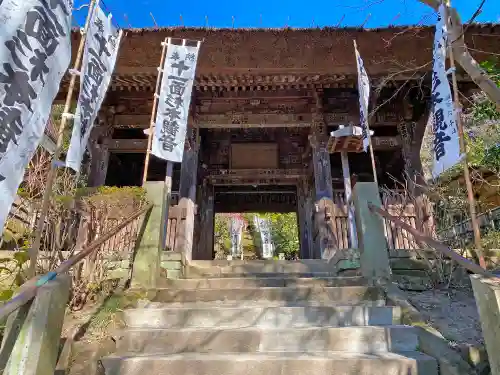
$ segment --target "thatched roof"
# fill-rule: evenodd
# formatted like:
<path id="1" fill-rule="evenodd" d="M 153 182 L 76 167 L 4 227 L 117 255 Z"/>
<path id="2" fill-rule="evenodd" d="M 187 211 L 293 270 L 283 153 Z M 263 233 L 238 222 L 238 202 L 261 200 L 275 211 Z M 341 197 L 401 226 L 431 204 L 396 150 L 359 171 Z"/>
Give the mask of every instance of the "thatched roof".
<path id="1" fill-rule="evenodd" d="M 403 77 L 414 75 L 415 71 L 429 71 L 432 58 L 432 43 L 435 27 L 400 26 L 374 29 L 345 28 L 277 29 L 224 29 L 202 28 L 167 28 L 127 29 L 121 45 L 113 88 L 117 89 L 123 86 L 153 87 L 161 52 L 161 42 L 168 37 L 203 41 L 197 67 L 198 85 L 209 85 L 235 86 L 254 83 L 274 84 L 279 85 L 337 81 L 354 78 L 356 70 L 353 48 L 353 39 L 357 42 L 368 72 L 372 76 L 382 76 L 397 72 Z M 500 24 L 475 24 L 467 28 L 467 42 L 476 57 L 480 61 L 500 53 Z M 75 52 L 80 36 L 76 31 L 73 36 Z"/>

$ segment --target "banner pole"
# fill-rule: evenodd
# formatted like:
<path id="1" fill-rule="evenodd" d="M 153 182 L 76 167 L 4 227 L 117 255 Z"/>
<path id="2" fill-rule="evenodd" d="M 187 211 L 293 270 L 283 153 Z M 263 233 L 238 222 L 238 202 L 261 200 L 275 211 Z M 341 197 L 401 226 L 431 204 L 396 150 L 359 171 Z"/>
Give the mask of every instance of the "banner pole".
<path id="1" fill-rule="evenodd" d="M 369 120 L 368 119 L 366 120 L 367 134 L 370 152 L 371 161 L 373 173 L 374 181 L 378 188 L 378 180 L 376 168 L 374 153 L 372 141 L 369 124 Z"/>
<path id="2" fill-rule="evenodd" d="M 481 240 L 481 234 L 478 219 L 477 221 L 476 203 L 468 165 L 468 160 L 463 128 L 462 115 L 462 107 L 459 96 L 457 76 L 455 70 L 456 67 L 455 62 L 453 49 L 450 42 L 448 48 L 449 54 L 450 66 L 452 74 L 452 78 L 455 109 L 457 114 L 456 117 L 459 139 L 460 151 L 464 155 L 463 159 L 464 175 L 467 191 L 469 207 L 474 238 L 475 251 L 478 257 L 479 265 L 486 270 L 486 264 L 483 252 Z M 451 5 L 451 0 L 446 0 L 445 8 L 446 24 L 449 30 L 450 24 L 449 8 Z"/>
<path id="3" fill-rule="evenodd" d="M 76 75 L 73 71 L 69 84 L 63 113 L 58 131 L 58 137 L 51 164 L 42 201 L 42 205 L 40 215 L 37 222 L 33 243 L 29 252 L 30 264 L 27 273 L 27 277 L 31 278 L 35 275 L 37 259 L 41 244 L 41 239 L 48 211 L 54 183 L 57 175 L 57 164 L 63 147 L 64 139 L 64 134 L 67 123 L 67 114 L 71 108 L 73 94 L 76 83 Z M 83 30 L 81 34 L 81 38 L 75 59 L 73 68 L 75 72 L 80 69 L 83 55 L 86 38 L 90 23 L 97 0 L 90 0 L 89 9 Z"/>
<path id="4" fill-rule="evenodd" d="M 162 43 L 162 52 L 160 62 L 160 66 L 158 69 L 158 73 L 155 91 L 154 96 L 148 137 L 148 141 L 145 158 L 145 163 L 144 167 L 142 185 L 144 186 L 147 180 L 148 169 L 149 165 L 151 148 L 153 138 L 153 134 L 156 116 L 158 101 L 160 93 L 159 94 L 160 87 L 162 80 L 165 58 L 167 50 L 167 45 L 170 44 L 171 38 L 166 38 Z"/>

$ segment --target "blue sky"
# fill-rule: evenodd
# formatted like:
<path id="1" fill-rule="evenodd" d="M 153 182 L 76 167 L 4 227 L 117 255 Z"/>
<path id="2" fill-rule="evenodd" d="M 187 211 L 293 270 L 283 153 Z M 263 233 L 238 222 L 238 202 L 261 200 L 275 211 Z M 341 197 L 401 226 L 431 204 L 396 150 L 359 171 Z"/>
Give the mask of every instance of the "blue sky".
<path id="1" fill-rule="evenodd" d="M 115 21 L 121 27 L 154 27 L 150 11 L 159 26 L 181 26 L 181 14 L 184 26 L 205 26 L 207 17 L 209 27 L 231 27 L 234 18 L 234 27 L 286 27 L 336 26 L 342 19 L 342 26 L 360 26 L 366 21 L 365 27 L 382 27 L 394 24 L 400 25 L 409 24 L 434 23 L 433 13 L 431 9 L 415 0 L 251 0 L 183 0 L 104 0 L 104 9 L 113 13 Z M 476 20 L 480 22 L 500 22 L 500 0 L 486 0 L 483 12 Z M 482 0 L 454 0 L 453 5 L 458 8 L 464 20 L 468 20 L 477 8 Z M 76 12 L 76 20 L 81 24 L 85 16 L 85 9 Z M 77 7 L 90 0 L 75 0 Z"/>

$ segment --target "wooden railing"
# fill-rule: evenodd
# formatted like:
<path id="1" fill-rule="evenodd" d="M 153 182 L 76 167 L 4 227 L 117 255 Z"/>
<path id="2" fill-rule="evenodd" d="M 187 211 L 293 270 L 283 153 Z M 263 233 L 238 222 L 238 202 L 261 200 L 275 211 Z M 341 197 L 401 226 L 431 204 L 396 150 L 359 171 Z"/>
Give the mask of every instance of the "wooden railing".
<path id="1" fill-rule="evenodd" d="M 371 211 L 379 215 L 384 219 L 389 221 L 399 228 L 408 232 L 417 240 L 440 252 L 442 255 L 453 260 L 466 269 L 473 273 L 489 277 L 497 277 L 495 274 L 483 268 L 466 258 L 460 255 L 444 244 L 420 232 L 407 223 L 403 222 L 399 217 L 392 216 L 389 212 L 369 202 L 368 206 Z"/>
<path id="2" fill-rule="evenodd" d="M 143 215 L 153 208 L 151 204 L 138 210 L 133 213 L 126 219 L 102 235 L 97 239 L 86 246 L 83 250 L 72 256 L 61 264 L 55 269 L 41 276 L 35 277 L 24 284 L 21 288 L 21 292 L 10 300 L 0 307 L 0 321 L 35 297 L 38 289 L 59 275 L 67 273 L 71 268 L 83 260 L 99 252 L 100 249 L 106 248 L 106 244 L 115 237 L 119 236 L 122 231 L 136 221 Z"/>

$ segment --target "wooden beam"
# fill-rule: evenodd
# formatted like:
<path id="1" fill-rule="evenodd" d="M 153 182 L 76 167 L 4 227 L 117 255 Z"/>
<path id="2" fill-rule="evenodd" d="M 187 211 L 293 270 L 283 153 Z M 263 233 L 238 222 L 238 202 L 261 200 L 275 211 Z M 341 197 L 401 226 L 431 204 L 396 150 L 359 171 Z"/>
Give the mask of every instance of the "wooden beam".
<path id="1" fill-rule="evenodd" d="M 294 185 L 302 178 L 306 175 L 306 171 L 301 169 L 242 169 L 238 170 L 223 170 L 211 171 L 207 177 L 210 182 L 215 185 L 226 185 L 230 184 L 249 185 L 253 185 L 257 184 L 262 185 L 287 184 Z"/>
<path id="2" fill-rule="evenodd" d="M 145 128 L 149 128 L 151 117 L 151 115 L 138 115 L 116 114 L 114 120 L 114 126 L 117 127 L 125 126 L 128 127 Z"/>
<path id="3" fill-rule="evenodd" d="M 384 150 L 399 149 L 403 147 L 403 143 L 401 137 L 399 136 L 382 136 L 378 137 L 372 137 L 372 143 L 374 150 Z"/>
<path id="4" fill-rule="evenodd" d="M 200 128 L 217 129 L 258 128 L 271 128 L 298 127 L 307 128 L 311 126 L 312 118 L 311 113 L 293 114 L 258 114 L 246 113 L 236 114 L 216 114 L 196 115 L 195 126 Z M 116 114 L 114 124 L 115 127 L 128 127 L 145 129 L 149 127 L 150 115 L 134 114 Z M 339 113 L 334 114 L 330 113 L 325 115 L 325 121 L 327 126 L 334 127 L 341 125 L 346 125 L 359 122 L 359 116 Z M 397 126 L 397 122 L 391 121 L 374 122 L 371 127 L 392 126 Z"/>
<path id="5" fill-rule="evenodd" d="M 109 148 L 110 152 L 129 153 L 140 153 L 145 152 L 147 145 L 147 139 L 112 139 L 110 143 Z M 400 137 L 396 136 L 397 137 L 373 137 L 372 139 L 373 145 L 375 150 L 390 150 L 402 148 L 402 141 Z M 234 170 L 229 172 L 235 174 L 235 171 L 240 171 L 237 173 L 246 173 L 245 170 Z M 253 171 L 255 174 L 255 170 L 250 170 Z"/>
<path id="6" fill-rule="evenodd" d="M 260 128 L 265 127 L 269 128 L 296 127 L 309 127 L 312 121 L 312 117 L 311 113 L 295 114 L 262 114 L 240 113 L 234 113 L 230 114 L 218 114 L 196 115 L 196 124 L 199 128 L 218 129 L 245 128 Z"/>
<path id="7" fill-rule="evenodd" d="M 146 139 L 112 139 L 109 146 L 109 151 L 117 153 L 145 153 L 146 151 L 148 140 Z"/>

